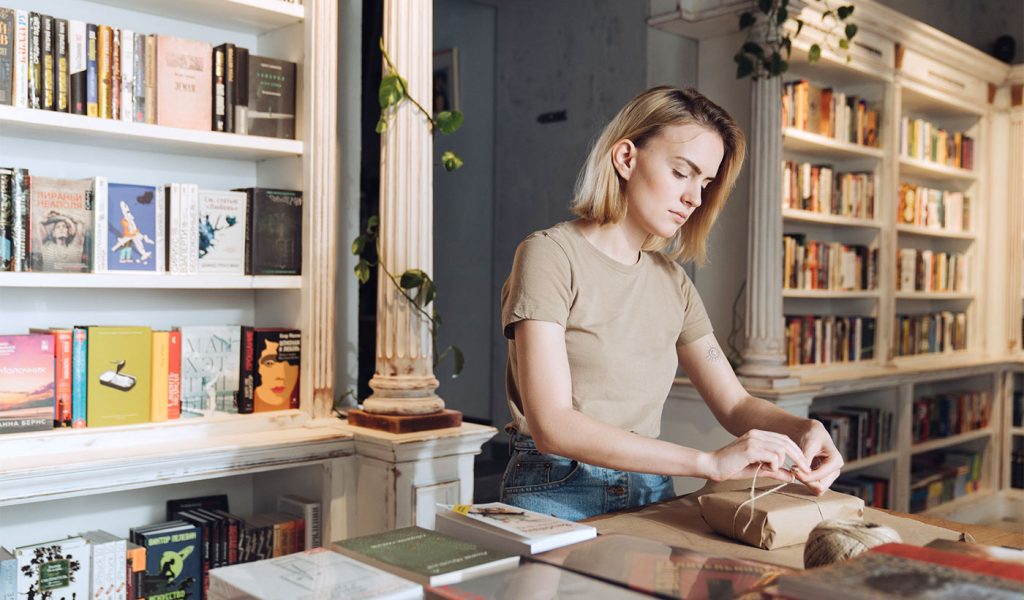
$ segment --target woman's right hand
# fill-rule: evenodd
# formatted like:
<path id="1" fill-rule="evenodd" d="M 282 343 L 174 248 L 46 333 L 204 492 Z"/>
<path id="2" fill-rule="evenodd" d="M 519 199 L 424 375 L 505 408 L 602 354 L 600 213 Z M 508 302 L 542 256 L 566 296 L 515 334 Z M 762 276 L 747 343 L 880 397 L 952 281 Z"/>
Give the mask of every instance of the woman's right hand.
<path id="1" fill-rule="evenodd" d="M 706 478 L 718 482 L 732 479 L 751 478 L 756 475 L 789 482 L 793 480 L 795 476 L 791 469 L 785 467 L 787 457 L 792 460 L 793 468 L 808 474 L 811 470 L 803 453 L 793 440 L 782 434 L 762 430 L 752 429 L 729 444 L 709 454 Z"/>

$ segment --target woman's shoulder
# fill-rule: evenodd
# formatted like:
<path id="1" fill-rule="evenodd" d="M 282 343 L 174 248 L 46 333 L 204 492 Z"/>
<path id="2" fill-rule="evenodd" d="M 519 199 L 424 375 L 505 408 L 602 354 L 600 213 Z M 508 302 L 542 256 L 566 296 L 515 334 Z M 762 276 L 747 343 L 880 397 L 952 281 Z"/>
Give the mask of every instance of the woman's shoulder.
<path id="1" fill-rule="evenodd" d="M 660 251 L 652 251 L 648 253 L 652 268 L 664 273 L 667 276 L 671 277 L 682 285 L 693 285 L 683 265 L 677 261 L 670 258 Z"/>
<path id="2" fill-rule="evenodd" d="M 571 222 L 562 222 L 545 229 L 532 232 L 523 239 L 518 246 L 517 253 L 550 254 L 565 256 L 571 239 Z"/>

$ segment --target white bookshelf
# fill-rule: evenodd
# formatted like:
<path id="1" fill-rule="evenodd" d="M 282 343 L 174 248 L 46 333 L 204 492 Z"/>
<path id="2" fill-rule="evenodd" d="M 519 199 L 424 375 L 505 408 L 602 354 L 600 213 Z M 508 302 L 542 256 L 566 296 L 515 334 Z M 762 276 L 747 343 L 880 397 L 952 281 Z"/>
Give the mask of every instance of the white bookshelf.
<path id="1" fill-rule="evenodd" d="M 877 220 L 873 220 L 840 216 L 813 212 L 805 210 L 783 208 L 783 217 L 785 221 L 804 223 L 812 223 L 826 225 L 830 225 L 853 228 L 878 229 L 882 229 L 882 223 Z"/>
<path id="2" fill-rule="evenodd" d="M 53 273 L 16 273 L 2 272 L 0 276 L 0 288 L 60 288 L 121 289 L 125 288 L 158 290 L 165 289 L 200 290 L 250 290 L 301 289 L 303 284 L 302 276 L 257 276 L 214 274 L 182 274 L 160 273 L 131 274 L 117 273 L 87 273 L 75 274 Z"/>
<path id="3" fill-rule="evenodd" d="M 931 179 L 938 179 L 942 181 L 951 179 L 958 183 L 973 182 L 978 179 L 978 174 L 973 171 L 909 157 L 899 157 L 900 172 L 904 175 L 915 176 Z"/>
<path id="4" fill-rule="evenodd" d="M 209 24 L 217 27 L 251 33 L 266 33 L 282 27 L 301 22 L 305 17 L 305 10 L 303 4 L 274 0 L 177 0 L 170 2 L 163 0 L 95 0 L 99 3 L 201 24 Z"/>
<path id="5" fill-rule="evenodd" d="M 784 148 L 793 152 L 810 153 L 830 159 L 869 158 L 880 160 L 886 155 L 883 149 L 835 140 L 826 136 L 791 127 L 785 127 L 782 132 L 783 136 Z"/>
<path id="6" fill-rule="evenodd" d="M 969 231 L 949 231 L 941 229 L 927 227 L 902 224 L 897 224 L 896 229 L 897 233 L 903 235 L 924 237 L 925 238 L 940 238 L 956 240 L 973 241 L 976 239 L 975 234 Z"/>

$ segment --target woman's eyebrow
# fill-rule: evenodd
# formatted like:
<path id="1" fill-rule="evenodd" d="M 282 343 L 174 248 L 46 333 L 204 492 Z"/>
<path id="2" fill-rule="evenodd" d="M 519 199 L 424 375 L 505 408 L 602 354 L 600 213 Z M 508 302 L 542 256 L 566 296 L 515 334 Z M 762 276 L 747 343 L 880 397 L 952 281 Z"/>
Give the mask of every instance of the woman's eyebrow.
<path id="1" fill-rule="evenodd" d="M 691 160 L 683 156 L 675 156 L 674 159 L 683 161 L 688 164 L 691 169 L 697 174 L 695 175 L 701 175 L 702 173 L 701 169 Z"/>

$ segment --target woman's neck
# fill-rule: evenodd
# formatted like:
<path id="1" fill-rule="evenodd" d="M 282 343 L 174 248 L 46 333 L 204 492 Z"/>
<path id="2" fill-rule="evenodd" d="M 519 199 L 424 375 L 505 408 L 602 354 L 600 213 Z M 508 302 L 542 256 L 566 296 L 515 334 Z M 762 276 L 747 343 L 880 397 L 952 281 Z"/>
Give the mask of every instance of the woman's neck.
<path id="1" fill-rule="evenodd" d="M 597 249 L 614 260 L 627 265 L 632 265 L 638 262 L 643 245 L 647 237 L 646 232 L 630 226 L 626 218 L 619 222 L 600 225 L 591 220 L 577 219 L 575 223 L 582 235 Z"/>

